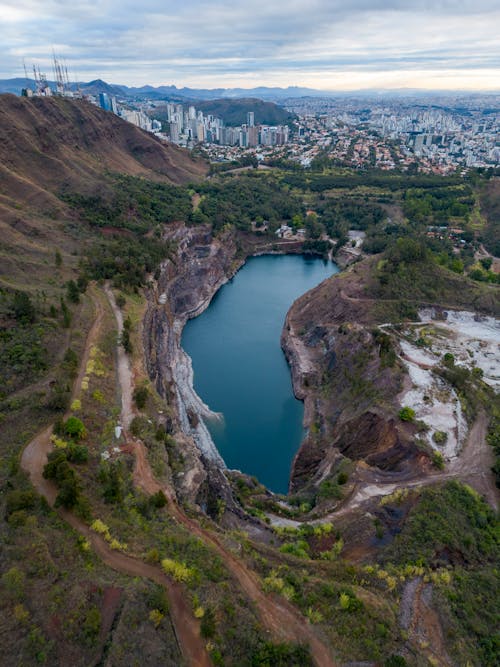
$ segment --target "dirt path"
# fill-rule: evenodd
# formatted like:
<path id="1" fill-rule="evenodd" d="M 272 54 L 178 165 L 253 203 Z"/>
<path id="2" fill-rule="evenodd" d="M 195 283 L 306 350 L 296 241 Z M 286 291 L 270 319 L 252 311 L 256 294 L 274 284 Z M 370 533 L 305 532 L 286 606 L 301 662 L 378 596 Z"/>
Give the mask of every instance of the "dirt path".
<path id="1" fill-rule="evenodd" d="M 262 623 L 271 633 L 276 640 L 305 643 L 309 645 L 314 661 L 318 667 L 334 667 L 337 663 L 333 660 L 327 647 L 314 633 L 304 617 L 290 604 L 278 595 L 268 595 L 264 593 L 257 575 L 253 572 L 221 542 L 217 535 L 200 527 L 198 523 L 185 515 L 180 509 L 174 500 L 170 489 L 162 487 L 155 478 L 148 463 L 144 444 L 139 441 L 134 441 L 136 461 L 134 469 L 134 483 L 148 494 L 153 494 L 160 490 L 164 492 L 167 498 L 170 513 L 177 521 L 217 552 L 249 598 L 255 605 Z"/>
<path id="2" fill-rule="evenodd" d="M 47 456 L 53 447 L 50 438 L 52 434 L 53 424 L 42 430 L 23 450 L 21 458 L 21 467 L 28 472 L 35 487 L 48 501 L 53 506 L 57 493 L 55 487 L 47 480 L 43 478 L 43 468 L 47 460 Z M 104 315 L 104 308 L 96 290 L 92 285 L 88 291 L 95 310 L 94 321 L 88 333 L 78 373 L 74 383 L 71 400 L 75 399 L 80 394 L 83 378 L 85 377 L 87 364 L 90 356 L 90 351 L 97 339 Z M 68 411 L 63 418 L 70 416 Z"/>
<path id="3" fill-rule="evenodd" d="M 445 646 L 444 635 L 440 619 L 432 604 L 432 584 L 424 583 L 420 576 L 406 583 L 401 598 L 399 617 L 400 626 L 408 633 L 408 638 L 418 652 L 426 656 L 430 662 L 438 667 L 452 667 L 453 664 L 448 655 Z"/>
<path id="4" fill-rule="evenodd" d="M 131 369 L 129 359 L 122 345 L 117 344 L 117 361 L 118 383 L 121 394 L 121 423 L 124 429 L 128 429 L 135 413 L 132 400 L 133 390 L 133 382 Z M 120 338 L 123 331 L 123 314 L 117 305 L 112 291 L 107 283 L 104 288 L 107 297 L 114 314 L 117 324 L 117 333 Z"/>
<path id="5" fill-rule="evenodd" d="M 466 443 L 459 457 L 451 462 L 446 473 L 470 484 L 479 493 L 485 496 L 491 506 L 498 510 L 499 498 L 499 492 L 496 486 L 491 469 L 495 461 L 493 450 L 486 442 L 486 438 L 488 426 L 488 417 L 483 410 L 478 416 L 468 435 Z"/>
<path id="6" fill-rule="evenodd" d="M 96 553 L 106 565 L 124 574 L 147 578 L 163 586 L 167 592 L 172 623 L 181 653 L 189 667 L 210 667 L 211 663 L 203 640 L 200 635 L 199 624 L 194 618 L 183 588 L 169 579 L 159 568 L 117 551 L 111 549 L 102 537 L 93 532 L 85 523 L 67 510 L 58 507 L 58 514 L 76 530 L 90 541 Z M 50 481 L 43 478 L 43 468 L 47 460 L 47 455 L 52 449 L 51 437 L 53 425 L 50 425 L 38 434 L 25 448 L 21 457 L 21 466 L 29 475 L 35 489 L 53 506 L 58 490 Z M 79 396 L 91 348 L 98 338 L 104 314 L 104 308 L 98 294 L 94 291 L 91 295 L 95 309 L 95 319 L 88 335 L 78 375 L 74 385 L 73 397 Z"/>

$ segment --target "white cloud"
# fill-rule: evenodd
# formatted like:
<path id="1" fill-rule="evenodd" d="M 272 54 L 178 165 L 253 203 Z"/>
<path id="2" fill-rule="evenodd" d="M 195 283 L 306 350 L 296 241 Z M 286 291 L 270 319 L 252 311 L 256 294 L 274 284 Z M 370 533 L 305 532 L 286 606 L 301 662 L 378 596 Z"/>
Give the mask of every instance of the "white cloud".
<path id="1" fill-rule="evenodd" d="M 145 0 L 141 2 L 104 0 L 96 4 L 80 0 L 70 4 L 59 0 L 20 0 L 16 2 L 0 0 L 0 77 L 19 76 L 22 72 L 22 56 L 28 62 L 35 61 L 49 70 L 52 48 L 66 58 L 81 80 L 99 77 L 126 84 L 167 83 L 207 86 L 250 84 L 309 85 L 340 88 L 358 81 L 361 86 L 398 85 L 416 86 L 416 82 L 441 80 L 451 87 L 457 86 L 498 88 L 500 79 L 499 8 L 497 0 L 463 0 L 460 4 L 453 0 L 351 0 L 290 0 L 286 3 L 269 0 L 238 1 L 208 0 Z"/>

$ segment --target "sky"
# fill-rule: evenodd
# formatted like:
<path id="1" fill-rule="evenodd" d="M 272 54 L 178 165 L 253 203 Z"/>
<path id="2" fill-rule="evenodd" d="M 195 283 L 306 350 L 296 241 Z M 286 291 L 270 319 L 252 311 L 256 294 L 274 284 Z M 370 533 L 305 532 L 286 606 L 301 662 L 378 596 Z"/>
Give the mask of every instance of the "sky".
<path id="1" fill-rule="evenodd" d="M 172 84 L 200 88 L 274 86 L 305 86 L 323 90 L 342 90 L 408 88 L 482 90 L 500 90 L 500 0 L 232 0 L 42 0 L 0 0 L 0 79 L 23 76 L 23 57 L 29 69 L 34 61 L 51 78 L 51 51 L 66 60 L 71 77 L 84 82 L 100 77 L 108 82 L 135 86 Z"/>

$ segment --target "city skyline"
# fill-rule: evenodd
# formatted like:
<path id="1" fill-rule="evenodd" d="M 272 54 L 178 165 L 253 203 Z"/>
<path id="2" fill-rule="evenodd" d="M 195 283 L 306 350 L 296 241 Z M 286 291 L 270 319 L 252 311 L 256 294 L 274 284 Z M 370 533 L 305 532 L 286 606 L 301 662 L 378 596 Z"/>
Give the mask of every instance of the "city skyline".
<path id="1" fill-rule="evenodd" d="M 0 0 L 0 78 L 23 76 L 23 57 L 27 63 L 35 62 L 50 75 L 52 51 L 66 60 L 71 78 L 82 80 L 101 78 L 114 83 L 207 87 L 304 86 L 327 91 L 341 90 L 418 88 L 430 90 L 498 90 L 500 86 L 500 42 L 496 29 L 500 22 L 500 8 L 494 0 L 464 1 L 459 8 L 449 0 L 443 0 L 435 6 L 426 0 L 352 1 L 348 6 L 336 0 L 291 0 L 287 5 L 258 1 L 228 6 L 224 1 L 187 0 L 183 5 L 144 0 L 138 13 L 136 5 L 127 0 L 119 4 L 114 0 L 99 4 L 97 12 L 88 2 L 78 0 L 69 7 L 55 0 L 40 5 L 32 0 Z"/>

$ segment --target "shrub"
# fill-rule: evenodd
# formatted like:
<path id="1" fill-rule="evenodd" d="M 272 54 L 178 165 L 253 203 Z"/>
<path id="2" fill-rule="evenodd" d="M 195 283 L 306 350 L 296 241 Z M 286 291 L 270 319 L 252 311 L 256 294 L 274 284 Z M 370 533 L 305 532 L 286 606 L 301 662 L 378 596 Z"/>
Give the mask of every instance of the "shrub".
<path id="1" fill-rule="evenodd" d="M 339 473 L 337 479 L 337 483 L 340 485 L 344 485 L 348 480 L 348 474 L 344 471 Z"/>
<path id="2" fill-rule="evenodd" d="M 445 466 L 443 455 L 439 452 L 435 451 L 432 453 L 432 457 L 431 459 L 434 466 L 440 470 L 443 470 Z"/>
<path id="3" fill-rule="evenodd" d="M 200 630 L 202 638 L 211 638 L 215 635 L 216 629 L 215 615 L 212 608 L 208 607 L 205 611 L 204 615 L 201 619 Z"/>
<path id="4" fill-rule="evenodd" d="M 157 609 L 153 609 L 149 614 L 149 618 L 153 623 L 156 629 L 157 628 L 158 628 L 160 624 L 164 617 L 163 613 Z"/>
<path id="5" fill-rule="evenodd" d="M 66 420 L 64 427 L 65 434 L 75 439 L 83 439 L 86 435 L 86 430 L 82 421 L 76 417 L 72 416 Z"/>
<path id="6" fill-rule="evenodd" d="M 252 656 L 251 667 L 312 667 L 313 663 L 309 651 L 306 647 L 290 644 L 274 644 L 270 642 L 266 642 L 258 648 Z"/>
<path id="7" fill-rule="evenodd" d="M 146 405 L 147 399 L 149 395 L 149 389 L 144 385 L 135 388 L 133 394 L 133 398 L 135 402 L 138 409 L 142 410 Z"/>
<path id="8" fill-rule="evenodd" d="M 167 575 L 172 576 L 176 581 L 181 582 L 186 582 L 190 581 L 193 575 L 193 571 L 185 565 L 168 558 L 164 558 L 161 562 L 162 567 Z"/>
<path id="9" fill-rule="evenodd" d="M 27 491 L 15 490 L 10 492 L 6 496 L 6 517 L 8 518 L 10 514 L 21 510 L 34 509 L 37 497 L 33 491 L 29 490 Z"/>
<path id="10" fill-rule="evenodd" d="M 65 450 L 68 461 L 78 464 L 81 463 L 86 463 L 88 460 L 88 449 L 86 446 L 73 443 L 69 443 Z"/>
<path id="11" fill-rule="evenodd" d="M 126 300 L 123 294 L 121 292 L 116 298 L 116 303 L 121 310 L 126 304 Z"/>
<path id="12" fill-rule="evenodd" d="M 93 643 L 97 637 L 99 633 L 101 625 L 101 614 L 98 608 L 94 605 L 87 612 L 83 626 L 83 631 L 85 636 Z"/>
<path id="13" fill-rule="evenodd" d="M 433 435 L 432 437 L 434 442 L 439 445 L 446 443 L 447 439 L 448 439 L 448 435 L 446 432 L 442 431 L 436 431 Z"/>
<path id="14" fill-rule="evenodd" d="M 409 407 L 405 406 L 399 411 L 398 415 L 400 420 L 406 422 L 413 422 L 415 418 L 415 411 Z"/>
<path id="15" fill-rule="evenodd" d="M 150 504 L 154 507 L 158 509 L 163 507 L 167 504 L 167 500 L 165 495 L 161 489 L 157 493 L 153 494 L 150 498 Z"/>

